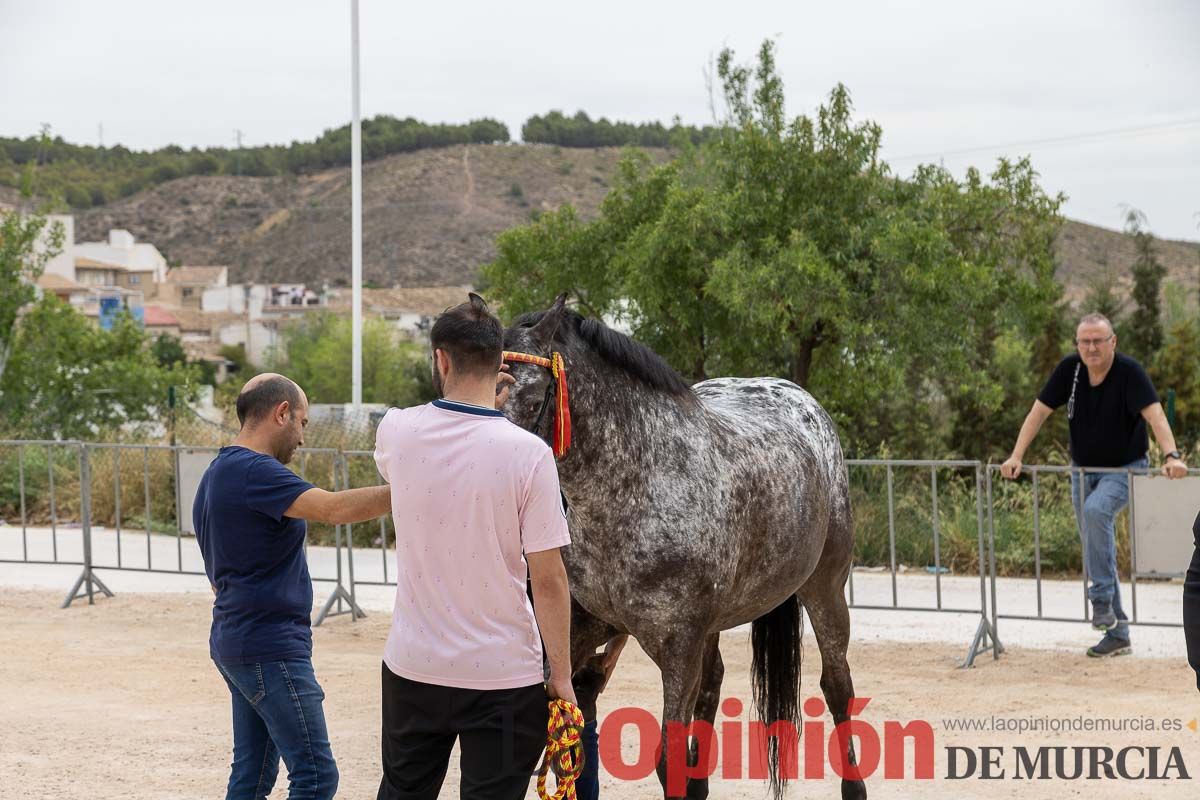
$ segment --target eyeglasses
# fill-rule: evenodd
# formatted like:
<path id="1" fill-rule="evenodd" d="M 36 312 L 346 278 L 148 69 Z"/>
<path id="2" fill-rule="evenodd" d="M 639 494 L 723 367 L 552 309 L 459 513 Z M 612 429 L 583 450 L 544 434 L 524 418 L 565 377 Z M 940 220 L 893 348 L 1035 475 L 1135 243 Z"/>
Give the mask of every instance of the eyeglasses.
<path id="1" fill-rule="evenodd" d="M 1111 333 L 1109 336 L 1102 338 L 1078 339 L 1075 340 L 1077 345 L 1082 348 L 1097 348 L 1111 340 L 1115 336 Z"/>

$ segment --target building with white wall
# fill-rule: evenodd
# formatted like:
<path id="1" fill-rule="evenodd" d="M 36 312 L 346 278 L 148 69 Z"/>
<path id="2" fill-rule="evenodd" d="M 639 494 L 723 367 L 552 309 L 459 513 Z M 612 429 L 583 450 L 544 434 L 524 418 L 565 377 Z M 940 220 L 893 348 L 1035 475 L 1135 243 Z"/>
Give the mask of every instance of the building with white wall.
<path id="1" fill-rule="evenodd" d="M 108 241 L 104 242 L 90 242 L 76 243 L 73 248 L 73 255 L 75 259 L 83 258 L 106 264 L 116 265 L 132 272 L 150 272 L 153 283 L 161 283 L 166 280 L 168 266 L 165 258 L 153 244 L 137 242 L 131 233 L 122 229 L 114 229 L 109 231 Z"/>

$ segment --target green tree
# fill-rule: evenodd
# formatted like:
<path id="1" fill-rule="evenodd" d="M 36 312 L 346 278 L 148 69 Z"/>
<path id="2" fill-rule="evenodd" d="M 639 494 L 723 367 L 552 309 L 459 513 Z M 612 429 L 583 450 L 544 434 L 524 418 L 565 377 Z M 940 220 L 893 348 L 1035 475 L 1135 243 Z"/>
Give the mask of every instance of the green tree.
<path id="1" fill-rule="evenodd" d="M 219 355 L 232 363 L 231 374 L 239 376 L 243 382 L 249 379 L 257 370 L 255 366 L 251 364 L 247 355 L 245 345 L 240 344 L 224 345 L 219 349 Z"/>
<path id="2" fill-rule="evenodd" d="M 151 351 L 160 367 L 170 367 L 187 362 L 187 356 L 178 337 L 172 336 L 166 333 L 162 333 L 154 339 L 151 345 Z"/>
<path id="3" fill-rule="evenodd" d="M 301 385 L 312 403 L 343 403 L 351 401 L 351 320 L 345 316 L 329 314 L 313 314 L 290 326 L 284 331 L 282 348 L 271 360 L 271 368 L 285 374 Z M 411 405 L 431 399 L 431 381 L 422 386 L 418 370 L 430 371 L 422 349 L 412 343 L 398 341 L 392 326 L 380 317 L 364 320 L 362 341 L 363 353 L 363 402 L 382 403 L 400 407 Z"/>
<path id="4" fill-rule="evenodd" d="M 47 261 L 61 251 L 64 234 L 60 223 L 51 224 L 44 213 L 23 213 L 17 209 L 0 209 L 0 380 L 2 380 L 11 354 L 18 311 L 37 296 L 35 284 Z"/>
<path id="5" fill-rule="evenodd" d="M 1157 258 L 1153 237 L 1146 228 L 1146 218 L 1141 212 L 1130 208 L 1127 212 L 1125 231 L 1133 240 L 1136 256 L 1132 269 L 1133 283 L 1132 295 L 1134 308 L 1128 319 L 1128 330 L 1123 349 L 1146 364 L 1151 364 L 1163 345 L 1163 330 L 1161 318 L 1161 300 L 1162 282 L 1167 270 Z"/>
<path id="6" fill-rule="evenodd" d="M 854 122 L 848 90 L 838 85 L 814 117 L 787 118 L 772 42 L 767 41 L 754 67 L 738 66 L 727 49 L 717 61 L 727 112 L 718 136 L 696 148 L 683 143 L 677 160 L 657 167 L 638 154 L 627 155 L 595 222 L 583 224 L 568 207 L 499 237 L 497 259 L 484 268 L 484 277 L 509 314 L 545 306 L 559 290 L 573 290 L 588 314 L 624 316 L 638 336 L 693 380 L 713 375 L 780 375 L 812 389 L 838 420 L 851 447 L 870 448 L 891 440 L 909 452 L 943 455 L 946 449 L 983 454 L 1009 437 L 1028 403 L 1029 378 L 1015 386 L 1004 383 L 1014 374 L 1028 375 L 1032 360 L 1047 361 L 1061 289 L 1054 280 L 1053 246 L 1062 198 L 1045 195 L 1028 160 L 1000 162 L 987 179 L 974 169 L 960 182 L 941 167 L 922 166 L 907 180 L 894 177 L 878 155 L 882 132 L 874 122 Z"/>
<path id="7" fill-rule="evenodd" d="M 1124 349 L 1124 342 L 1127 301 L 1111 276 L 1104 276 L 1090 280 L 1088 292 L 1083 302 L 1084 313 L 1100 313 L 1109 319 Z"/>
<path id="8" fill-rule="evenodd" d="M 1166 391 L 1173 388 L 1176 393 L 1176 417 L 1173 430 L 1182 450 L 1188 450 L 1200 446 L 1200 358 L 1196 357 L 1200 350 L 1200 313 L 1194 319 L 1179 320 L 1168 332 L 1165 345 L 1156 363 L 1154 379 L 1165 401 Z"/>
<path id="9" fill-rule="evenodd" d="M 105 434 L 124 424 L 156 422 L 170 386 L 183 387 L 185 398 L 198 377 L 195 369 L 179 363 L 166 369 L 158 363 L 139 324 L 128 315 L 121 315 L 110 331 L 100 329 L 73 308 L 49 294 L 31 307 L 18 326 L 9 367 L 0 383 L 0 413 L 14 429 L 31 438 L 88 438 Z"/>

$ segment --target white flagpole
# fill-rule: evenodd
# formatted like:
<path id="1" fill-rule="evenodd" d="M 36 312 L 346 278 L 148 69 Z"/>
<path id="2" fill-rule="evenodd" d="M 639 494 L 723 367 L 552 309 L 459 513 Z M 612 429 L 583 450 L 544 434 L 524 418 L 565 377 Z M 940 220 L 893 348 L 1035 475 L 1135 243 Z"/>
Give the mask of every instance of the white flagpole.
<path id="1" fill-rule="evenodd" d="M 352 124 L 351 128 L 352 210 L 352 402 L 356 412 L 360 409 L 362 401 L 362 195 L 361 127 L 359 45 L 359 0 L 351 0 L 352 34 Z"/>

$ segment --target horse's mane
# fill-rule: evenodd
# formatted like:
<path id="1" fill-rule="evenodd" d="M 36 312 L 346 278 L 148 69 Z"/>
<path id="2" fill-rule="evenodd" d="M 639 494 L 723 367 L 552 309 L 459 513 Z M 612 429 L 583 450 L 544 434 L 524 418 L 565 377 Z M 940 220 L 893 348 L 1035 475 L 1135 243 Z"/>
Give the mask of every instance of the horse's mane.
<path id="1" fill-rule="evenodd" d="M 648 386 L 681 397 L 692 397 L 691 387 L 663 358 L 649 348 L 626 335 L 612 329 L 599 320 L 585 318 L 576 311 L 566 310 L 564 314 L 564 324 L 569 325 L 584 343 L 608 363 L 626 372 Z M 539 311 L 524 314 L 516 318 L 513 324 L 517 327 L 532 327 L 543 319 L 548 311 Z"/>

